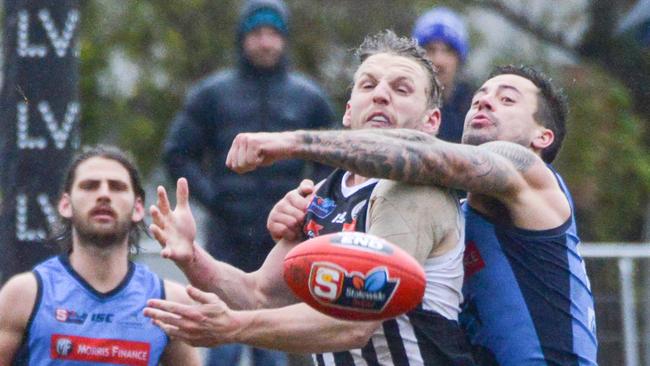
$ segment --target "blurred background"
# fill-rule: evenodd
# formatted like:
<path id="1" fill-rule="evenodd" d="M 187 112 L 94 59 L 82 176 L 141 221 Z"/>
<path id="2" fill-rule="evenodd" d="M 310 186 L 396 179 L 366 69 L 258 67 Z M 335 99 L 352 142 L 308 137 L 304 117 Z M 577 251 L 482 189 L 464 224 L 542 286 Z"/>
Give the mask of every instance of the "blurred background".
<path id="1" fill-rule="evenodd" d="M 286 0 L 291 10 L 289 45 L 294 68 L 318 81 L 332 98 L 338 119 L 342 114 L 355 61 L 350 52 L 366 35 L 389 27 L 402 35 L 409 35 L 416 16 L 434 5 L 445 5 L 463 14 L 468 24 L 472 50 L 463 71 L 469 80 L 484 80 L 494 64 L 522 63 L 540 66 L 569 94 L 570 111 L 567 140 L 555 164 L 573 192 L 581 240 L 591 244 L 585 252 L 595 298 L 600 346 L 599 360 L 602 365 L 650 365 L 650 269 L 647 248 L 639 244 L 650 241 L 650 129 L 646 126 L 650 116 L 650 0 L 477 0 L 449 1 L 383 0 Z M 182 104 L 189 86 L 209 73 L 236 63 L 235 36 L 239 0 L 80 0 L 79 66 L 80 134 L 82 144 L 110 143 L 133 152 L 152 196 L 156 184 L 172 187 L 161 165 L 160 151 L 170 122 Z M 156 257 L 157 246 L 147 243 L 144 261 Z M 176 277 L 173 266 L 162 266 L 161 271 Z"/>

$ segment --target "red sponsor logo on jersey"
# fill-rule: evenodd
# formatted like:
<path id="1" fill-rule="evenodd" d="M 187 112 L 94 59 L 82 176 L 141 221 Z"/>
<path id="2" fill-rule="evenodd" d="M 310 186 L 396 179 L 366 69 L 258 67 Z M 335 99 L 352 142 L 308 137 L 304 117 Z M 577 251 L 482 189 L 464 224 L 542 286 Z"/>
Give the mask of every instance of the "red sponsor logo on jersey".
<path id="1" fill-rule="evenodd" d="M 474 241 L 467 241 L 464 253 L 464 257 L 463 261 L 465 273 L 465 279 L 470 277 L 480 270 L 485 267 L 485 263 Z"/>
<path id="2" fill-rule="evenodd" d="M 344 223 L 342 229 L 343 232 L 351 232 L 356 231 L 356 227 L 357 221 L 355 217 L 350 223 Z"/>
<path id="3" fill-rule="evenodd" d="M 304 229 L 304 233 L 308 236 L 306 237 L 312 238 L 318 236 L 319 236 L 319 231 L 324 227 L 320 225 L 316 222 L 317 221 L 311 220 L 305 225 Z"/>
<path id="4" fill-rule="evenodd" d="M 145 342 L 130 341 L 111 339 L 107 339 L 91 338 L 58 334 L 54 334 L 51 338 L 50 355 L 52 359 L 80 361 L 99 363 L 107 363 L 131 366 L 147 366 L 150 358 L 150 344 Z"/>

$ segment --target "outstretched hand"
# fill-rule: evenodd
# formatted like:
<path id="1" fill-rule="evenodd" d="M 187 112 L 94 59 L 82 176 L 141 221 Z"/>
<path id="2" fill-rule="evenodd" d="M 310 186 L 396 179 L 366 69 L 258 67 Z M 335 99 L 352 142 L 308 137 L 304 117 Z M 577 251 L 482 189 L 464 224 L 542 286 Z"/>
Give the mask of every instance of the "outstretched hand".
<path id="1" fill-rule="evenodd" d="M 193 346 L 206 347 L 213 347 L 221 344 L 237 342 L 236 335 L 246 326 L 235 316 L 236 312 L 230 309 L 216 294 L 204 292 L 188 284 L 187 291 L 188 295 L 197 303 L 190 305 L 159 299 L 151 299 L 147 302 L 147 306 L 144 310 L 144 315 L 149 317 L 171 337 L 185 342 Z"/>
<path id="2" fill-rule="evenodd" d="M 276 241 L 282 239 L 291 242 L 301 241 L 304 239 L 303 234 L 302 227 L 308 206 L 310 204 L 315 188 L 313 181 L 306 179 L 300 183 L 299 187 L 289 192 L 274 206 L 269 215 L 267 221 L 267 228 L 272 237 Z"/>
<path id="3" fill-rule="evenodd" d="M 268 166 L 278 160 L 285 158 L 286 155 L 295 144 L 290 132 L 278 133 L 260 133 L 241 133 L 236 136 L 227 155 L 226 162 L 227 167 L 240 174 L 252 171 L 262 166 Z"/>
<path id="4" fill-rule="evenodd" d="M 149 207 L 153 222 L 150 226 L 150 230 L 154 237 L 162 247 L 161 256 L 172 260 L 179 265 L 188 265 L 194 258 L 194 240 L 196 236 L 196 224 L 189 205 L 189 192 L 188 183 L 185 178 L 181 178 L 177 181 L 176 198 L 176 206 L 174 210 L 171 209 L 167 194 L 164 187 L 158 185 L 157 192 L 158 200 L 156 205 Z"/>

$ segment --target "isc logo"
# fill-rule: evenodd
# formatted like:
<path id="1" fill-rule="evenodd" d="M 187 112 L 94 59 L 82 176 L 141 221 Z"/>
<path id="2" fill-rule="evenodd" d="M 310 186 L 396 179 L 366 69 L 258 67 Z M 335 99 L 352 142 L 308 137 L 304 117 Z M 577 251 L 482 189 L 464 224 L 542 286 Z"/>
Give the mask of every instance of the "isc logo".
<path id="1" fill-rule="evenodd" d="M 112 322 L 112 318 L 114 314 L 106 313 L 96 313 L 92 314 L 91 319 L 94 322 L 100 322 L 110 323 Z"/>
<path id="2" fill-rule="evenodd" d="M 321 301 L 332 302 L 339 298 L 343 287 L 344 273 L 340 268 L 330 263 L 319 262 L 312 265 L 309 282 L 309 287 L 310 291 L 315 298 Z"/>

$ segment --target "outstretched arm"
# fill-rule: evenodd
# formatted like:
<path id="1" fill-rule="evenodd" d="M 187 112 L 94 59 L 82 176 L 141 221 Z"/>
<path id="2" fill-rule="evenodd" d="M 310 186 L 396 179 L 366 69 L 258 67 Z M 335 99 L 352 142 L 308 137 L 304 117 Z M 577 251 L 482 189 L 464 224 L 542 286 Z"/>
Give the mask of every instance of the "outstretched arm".
<path id="1" fill-rule="evenodd" d="M 195 346 L 214 346 L 230 343 L 243 343 L 257 347 L 277 349 L 283 351 L 297 353 L 305 353 L 337 351 L 361 347 L 366 343 L 380 322 L 345 321 L 330 317 L 318 312 L 304 303 L 273 309 L 268 309 L 237 311 L 231 309 L 215 295 L 203 292 L 190 286 L 187 290 L 189 295 L 196 301 L 197 305 L 188 305 L 162 300 L 150 300 L 144 314 L 150 317 L 173 338 L 179 339 Z"/>
<path id="2" fill-rule="evenodd" d="M 174 365 L 201 366 L 201 359 L 198 350 L 190 345 L 178 339 L 171 338 L 167 345 L 161 358 L 162 365 Z M 168 280 L 164 280 L 165 293 L 168 300 L 188 305 L 193 304 L 192 300 L 181 285 Z"/>
<path id="3" fill-rule="evenodd" d="M 477 146 L 449 143 L 413 130 L 364 129 L 348 131 L 299 131 L 279 133 L 251 133 L 238 135 L 231 148 L 227 161 L 229 168 L 241 173 L 284 159 L 297 158 L 316 161 L 352 171 L 363 176 L 389 179 L 418 184 L 429 184 L 450 187 L 467 191 L 474 195 L 490 197 L 498 201 L 507 208 L 513 224 L 527 229 L 546 229 L 562 224 L 570 215 L 569 205 L 554 176 L 542 159 L 524 146 L 504 141 L 495 141 Z"/>
<path id="4" fill-rule="evenodd" d="M 261 166 L 269 165 L 278 160 L 297 158 L 316 161 L 352 171 L 363 176 L 389 179 L 420 184 L 431 184 L 452 187 L 476 193 L 500 194 L 515 187 L 520 177 L 513 164 L 502 156 L 482 147 L 449 143 L 415 130 L 392 130 L 364 129 L 349 131 L 301 131 L 278 133 L 248 133 L 238 135 L 234 141 L 228 156 L 227 165 L 235 171 L 243 173 Z M 535 159 L 534 154 L 527 152 L 531 159 Z"/>
<path id="5" fill-rule="evenodd" d="M 196 226 L 189 204 L 189 192 L 187 180 L 182 178 L 177 181 L 176 206 L 172 211 L 165 189 L 158 186 L 158 204 L 150 209 L 153 221 L 150 230 L 162 247 L 161 255 L 174 261 L 193 285 L 203 290 L 216 293 L 234 309 L 248 309 L 286 305 L 296 301 L 282 277 L 282 262 L 284 257 L 294 244 L 282 240 L 276 244 L 259 270 L 251 273 L 246 273 L 226 263 L 215 260 L 194 241 L 196 234 Z"/>

